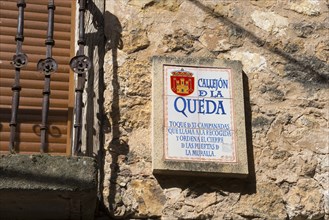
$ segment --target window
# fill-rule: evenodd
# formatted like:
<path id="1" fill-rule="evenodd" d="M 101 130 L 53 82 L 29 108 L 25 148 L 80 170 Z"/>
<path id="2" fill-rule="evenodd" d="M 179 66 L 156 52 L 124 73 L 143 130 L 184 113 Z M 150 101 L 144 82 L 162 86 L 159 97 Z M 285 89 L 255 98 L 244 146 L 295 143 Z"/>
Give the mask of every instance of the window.
<path id="1" fill-rule="evenodd" d="M 16 151 L 22 153 L 27 153 L 40 152 L 40 129 L 42 105 L 42 94 L 44 86 L 44 77 L 43 73 L 37 71 L 36 67 L 39 60 L 45 58 L 46 51 L 45 42 L 47 29 L 48 15 L 47 5 L 49 1 L 39 0 L 28 0 L 24 12 L 24 39 L 22 50 L 28 57 L 28 64 L 21 69 L 20 80 L 21 87 L 16 138 Z M 55 13 L 54 35 L 55 45 L 53 48 L 53 58 L 58 62 L 58 70 L 51 77 L 51 84 L 50 107 L 48 123 L 49 127 L 48 137 L 48 153 L 57 154 L 70 154 L 71 150 L 71 134 L 72 114 L 74 102 L 74 75 L 70 70 L 69 63 L 74 54 L 75 17 L 74 13 L 75 7 L 75 1 L 66 1 L 55 1 L 56 6 Z M 0 1 L 0 154 L 8 151 L 10 132 L 10 125 L 12 94 L 11 88 L 14 81 L 15 70 L 11 63 L 16 47 L 15 37 L 17 30 L 17 23 L 18 9 L 16 0 Z"/>

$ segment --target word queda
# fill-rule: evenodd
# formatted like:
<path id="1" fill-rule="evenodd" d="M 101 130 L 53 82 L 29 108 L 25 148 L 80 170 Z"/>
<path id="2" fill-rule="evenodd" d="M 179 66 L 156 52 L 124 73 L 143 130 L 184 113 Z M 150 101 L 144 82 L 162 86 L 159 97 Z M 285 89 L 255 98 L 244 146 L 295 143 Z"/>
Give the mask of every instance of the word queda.
<path id="1" fill-rule="evenodd" d="M 226 113 L 223 102 L 229 100 L 218 100 L 208 99 L 202 98 L 204 99 L 189 98 L 181 97 L 177 97 L 174 101 L 174 108 L 177 112 L 182 114 L 186 117 L 188 117 L 188 114 L 209 114 L 226 115 Z"/>

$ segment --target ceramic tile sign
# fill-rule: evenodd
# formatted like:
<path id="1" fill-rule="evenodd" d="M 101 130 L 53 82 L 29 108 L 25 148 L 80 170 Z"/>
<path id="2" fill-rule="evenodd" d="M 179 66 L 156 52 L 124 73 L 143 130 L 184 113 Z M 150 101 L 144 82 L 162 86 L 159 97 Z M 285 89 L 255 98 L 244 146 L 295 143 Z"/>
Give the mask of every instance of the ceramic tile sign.
<path id="1" fill-rule="evenodd" d="M 231 69 L 200 67 L 193 67 L 174 65 L 164 65 L 164 113 L 165 159 L 204 161 L 236 162 L 236 152 L 234 140 L 234 125 L 232 115 L 233 108 L 232 103 L 232 90 Z"/>
<path id="2" fill-rule="evenodd" d="M 207 174 L 212 173 L 245 175 L 248 171 L 247 164 L 244 107 L 241 62 L 209 59 L 156 57 L 153 60 L 153 159 L 153 172 L 160 173 L 171 171 L 180 173 Z"/>

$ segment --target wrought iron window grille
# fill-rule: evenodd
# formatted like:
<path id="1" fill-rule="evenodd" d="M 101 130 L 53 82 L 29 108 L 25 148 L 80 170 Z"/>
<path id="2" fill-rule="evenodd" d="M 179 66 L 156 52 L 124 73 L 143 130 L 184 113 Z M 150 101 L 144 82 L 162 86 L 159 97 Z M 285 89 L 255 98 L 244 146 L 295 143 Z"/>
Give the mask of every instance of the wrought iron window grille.
<path id="1" fill-rule="evenodd" d="M 84 25 L 85 13 L 88 0 L 78 0 L 79 8 L 79 18 L 78 25 L 79 33 L 77 42 L 78 46 L 78 50 L 75 56 L 70 61 L 70 67 L 77 76 L 76 78 L 75 97 L 74 120 L 73 154 L 76 156 L 81 153 L 81 139 L 82 117 L 82 112 L 83 102 L 82 98 L 83 94 L 85 79 L 85 75 L 91 67 L 91 60 L 84 54 L 85 40 L 85 29 Z M 44 84 L 42 108 L 42 113 L 40 129 L 40 152 L 45 154 L 47 147 L 48 123 L 48 118 L 51 90 L 50 92 L 51 75 L 55 73 L 58 67 L 56 60 L 52 56 L 52 49 L 55 45 L 54 34 L 55 0 L 49 0 L 47 8 L 48 10 L 48 23 L 47 34 L 45 42 L 46 48 L 46 56 L 44 59 L 40 59 L 36 69 L 44 74 Z M 21 86 L 20 85 L 20 72 L 23 67 L 27 65 L 28 61 L 28 56 L 23 53 L 24 29 L 24 10 L 26 6 L 25 0 L 18 0 L 17 3 L 18 10 L 17 29 L 17 33 L 15 38 L 16 44 L 16 52 L 11 63 L 15 69 L 15 76 L 14 83 L 12 87 L 12 107 L 10 124 L 10 132 L 9 149 L 10 153 L 16 153 L 16 143 L 17 123 L 18 125 L 17 117 L 19 106 Z"/>

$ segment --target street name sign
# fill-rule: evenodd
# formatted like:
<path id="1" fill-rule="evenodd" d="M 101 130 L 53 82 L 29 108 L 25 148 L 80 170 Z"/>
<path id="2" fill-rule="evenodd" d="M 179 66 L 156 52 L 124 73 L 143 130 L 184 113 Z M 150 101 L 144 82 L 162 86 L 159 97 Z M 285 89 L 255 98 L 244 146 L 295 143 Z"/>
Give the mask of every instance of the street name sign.
<path id="1" fill-rule="evenodd" d="M 208 175 L 242 177 L 248 175 L 247 147 L 246 139 L 242 71 L 241 62 L 216 59 L 161 57 L 153 57 L 152 104 L 152 167 L 154 173 L 165 174 Z"/>

